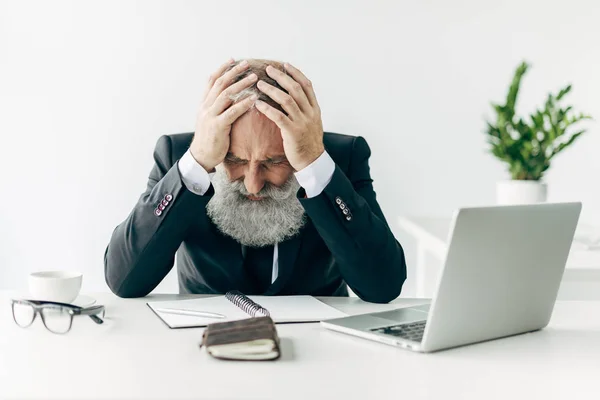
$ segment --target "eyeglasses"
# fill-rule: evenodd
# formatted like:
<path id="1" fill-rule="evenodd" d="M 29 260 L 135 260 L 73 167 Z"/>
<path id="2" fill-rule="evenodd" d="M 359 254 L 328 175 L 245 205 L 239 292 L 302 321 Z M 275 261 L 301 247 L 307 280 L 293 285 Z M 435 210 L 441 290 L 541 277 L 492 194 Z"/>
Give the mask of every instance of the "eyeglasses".
<path id="1" fill-rule="evenodd" d="M 85 308 L 69 304 L 45 301 L 17 299 L 11 299 L 13 319 L 17 325 L 23 328 L 30 327 L 39 313 L 46 329 L 54 333 L 61 334 L 67 333 L 71 328 L 74 315 L 88 315 L 92 320 L 98 324 L 102 324 L 105 313 L 105 309 L 103 305 L 99 305 Z"/>

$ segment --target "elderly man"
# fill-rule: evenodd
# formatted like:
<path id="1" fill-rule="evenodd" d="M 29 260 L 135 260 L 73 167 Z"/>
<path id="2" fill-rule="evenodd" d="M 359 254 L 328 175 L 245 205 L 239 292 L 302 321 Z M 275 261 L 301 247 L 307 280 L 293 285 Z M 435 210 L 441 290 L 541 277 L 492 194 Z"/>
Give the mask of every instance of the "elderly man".
<path id="1" fill-rule="evenodd" d="M 407 275 L 403 250 L 391 232 L 377 202 L 369 170 L 370 150 L 364 138 L 323 132 L 320 109 L 310 81 L 295 66 L 267 60 L 229 61 L 212 74 L 206 89 L 194 132 L 160 137 L 154 153 L 155 165 L 150 173 L 146 190 L 127 219 L 115 229 L 105 254 L 105 278 L 112 291 L 122 297 L 139 297 L 149 294 L 171 270 L 177 253 L 180 293 L 216 294 L 235 289 L 247 294 L 284 295 L 347 295 L 347 285 L 362 299 L 372 302 L 388 302 L 398 296 Z"/>

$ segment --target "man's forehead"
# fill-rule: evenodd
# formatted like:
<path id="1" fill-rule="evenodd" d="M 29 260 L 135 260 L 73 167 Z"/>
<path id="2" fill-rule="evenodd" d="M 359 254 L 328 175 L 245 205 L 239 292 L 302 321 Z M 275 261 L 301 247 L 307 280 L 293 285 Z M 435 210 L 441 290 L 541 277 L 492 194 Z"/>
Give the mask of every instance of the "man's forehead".
<path id="1" fill-rule="evenodd" d="M 252 110 L 235 122 L 232 127 L 230 137 L 230 144 L 229 153 L 241 159 L 265 159 L 284 156 L 283 142 L 279 128 L 271 121 L 262 117 L 259 112 L 257 116 Z"/>

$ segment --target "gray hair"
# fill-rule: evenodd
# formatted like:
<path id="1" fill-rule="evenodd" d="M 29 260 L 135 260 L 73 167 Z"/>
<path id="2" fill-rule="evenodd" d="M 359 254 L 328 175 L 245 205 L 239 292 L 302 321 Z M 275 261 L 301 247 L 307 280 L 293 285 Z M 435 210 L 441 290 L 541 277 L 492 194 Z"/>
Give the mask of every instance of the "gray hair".
<path id="1" fill-rule="evenodd" d="M 259 201 L 252 201 L 246 197 L 249 193 L 241 181 L 230 181 L 224 169 L 219 165 L 212 180 L 215 192 L 205 208 L 209 218 L 223 234 L 232 238 L 244 245 L 252 247 L 262 247 L 279 243 L 297 235 L 306 222 L 306 215 L 304 209 L 296 195 L 300 186 L 293 173 L 281 188 L 268 184 L 257 194 L 264 198 Z"/>
<path id="2" fill-rule="evenodd" d="M 258 77 L 257 82 L 261 80 L 281 90 L 286 93 L 289 93 L 283 88 L 273 79 L 267 74 L 266 69 L 269 65 L 287 74 L 287 72 L 282 62 L 272 60 L 258 59 L 247 59 L 249 67 L 235 77 L 232 84 L 241 80 L 253 73 Z M 257 95 L 258 99 L 272 106 L 287 115 L 287 114 L 280 104 L 275 101 L 258 89 L 255 82 L 254 84 L 237 94 L 229 96 L 232 101 L 236 103 L 252 95 Z M 242 60 L 238 60 L 228 68 L 228 70 L 232 69 L 235 65 L 239 64 Z"/>

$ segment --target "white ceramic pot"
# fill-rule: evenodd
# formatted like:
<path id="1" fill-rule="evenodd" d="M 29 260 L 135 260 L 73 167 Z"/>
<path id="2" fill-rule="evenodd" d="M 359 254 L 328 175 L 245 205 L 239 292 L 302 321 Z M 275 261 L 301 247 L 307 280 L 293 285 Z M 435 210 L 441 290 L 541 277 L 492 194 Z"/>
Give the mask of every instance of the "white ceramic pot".
<path id="1" fill-rule="evenodd" d="M 507 181 L 501 181 L 497 182 L 497 205 L 531 204 L 545 202 L 547 198 L 547 186 L 545 183 L 537 181 L 515 180 L 511 180 Z"/>

